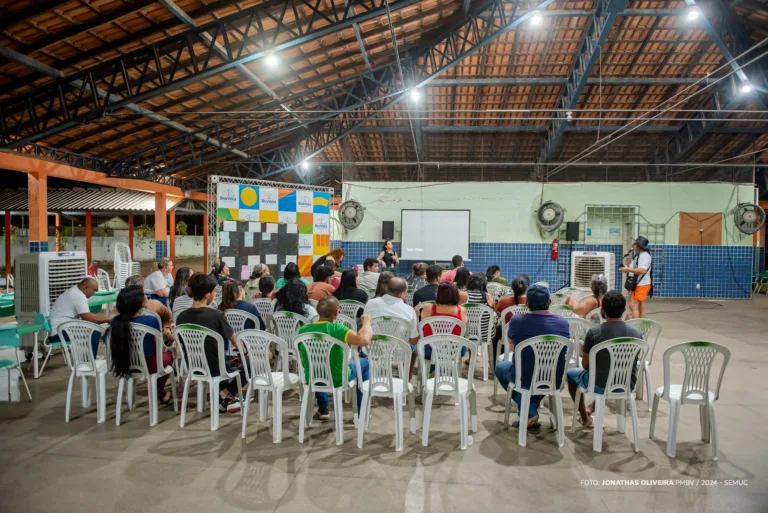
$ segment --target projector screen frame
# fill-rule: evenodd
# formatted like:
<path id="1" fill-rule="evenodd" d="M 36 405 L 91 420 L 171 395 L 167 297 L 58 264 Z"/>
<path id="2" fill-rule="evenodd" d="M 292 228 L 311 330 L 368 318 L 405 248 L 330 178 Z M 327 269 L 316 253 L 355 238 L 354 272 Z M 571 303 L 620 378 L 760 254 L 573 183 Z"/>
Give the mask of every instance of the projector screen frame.
<path id="1" fill-rule="evenodd" d="M 434 208 L 430 209 L 422 208 L 408 208 L 406 209 L 401 209 L 400 241 L 401 245 L 401 259 L 405 261 L 431 261 L 436 263 L 443 260 L 437 259 L 408 259 L 402 258 L 403 248 L 402 249 L 403 237 L 403 213 L 407 211 L 416 211 L 420 212 L 427 211 L 454 212 L 468 212 L 467 239 L 467 250 L 466 255 L 461 255 L 465 261 L 472 261 L 469 257 L 469 252 L 471 241 L 471 209 L 452 209 Z M 450 258 L 446 260 L 450 262 Z"/>

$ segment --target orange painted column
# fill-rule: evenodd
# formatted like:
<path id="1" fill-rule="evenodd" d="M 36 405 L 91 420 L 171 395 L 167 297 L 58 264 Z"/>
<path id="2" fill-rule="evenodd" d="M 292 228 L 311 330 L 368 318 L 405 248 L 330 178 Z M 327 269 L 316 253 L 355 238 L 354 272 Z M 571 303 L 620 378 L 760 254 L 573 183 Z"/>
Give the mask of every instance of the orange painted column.
<path id="1" fill-rule="evenodd" d="M 208 259 L 208 214 L 203 214 L 203 272 L 208 273 L 207 263 Z"/>
<path id="2" fill-rule="evenodd" d="M 48 252 L 47 185 L 47 175 L 43 172 L 28 173 L 28 192 L 29 214 L 29 242 L 30 252 Z"/>
<path id="3" fill-rule="evenodd" d="M 56 212 L 55 217 L 55 248 L 57 252 L 61 250 L 61 236 L 60 232 L 61 228 L 61 214 Z"/>
<path id="4" fill-rule="evenodd" d="M 169 213 L 169 256 L 172 261 L 175 261 L 175 211 L 171 210 Z"/>
<path id="5" fill-rule="evenodd" d="M 158 261 L 162 258 L 168 256 L 167 228 L 167 224 L 166 215 L 167 217 L 166 205 L 167 195 L 163 192 L 155 192 L 155 234 L 156 260 Z"/>
<path id="6" fill-rule="evenodd" d="M 4 222 L 5 251 L 5 266 L 6 288 L 8 287 L 9 281 L 9 275 L 11 275 L 11 268 L 12 264 L 11 259 L 11 211 L 5 211 Z"/>
<path id="7" fill-rule="evenodd" d="M 86 210 L 85 215 L 86 244 L 87 261 L 90 266 L 92 259 L 92 215 L 90 210 Z"/>
<path id="8" fill-rule="evenodd" d="M 133 247 L 134 237 L 134 221 L 133 214 L 128 214 L 128 243 L 131 259 L 133 259 L 134 251 Z"/>

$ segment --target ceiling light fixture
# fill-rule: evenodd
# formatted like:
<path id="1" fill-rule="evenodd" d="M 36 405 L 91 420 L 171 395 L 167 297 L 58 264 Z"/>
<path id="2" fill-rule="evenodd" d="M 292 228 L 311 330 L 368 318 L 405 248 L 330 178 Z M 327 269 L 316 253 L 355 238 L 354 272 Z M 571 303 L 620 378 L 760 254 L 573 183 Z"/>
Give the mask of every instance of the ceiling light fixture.
<path id="1" fill-rule="evenodd" d="M 411 101 L 415 103 L 419 103 L 421 100 L 421 92 L 418 88 L 414 88 L 413 90 L 412 88 L 410 95 Z"/>
<path id="2" fill-rule="evenodd" d="M 543 20 L 543 18 L 539 11 L 533 11 L 531 15 L 531 21 L 532 25 L 537 26 L 541 24 Z"/>
<path id="3" fill-rule="evenodd" d="M 752 91 L 752 87 L 750 83 L 748 82 L 744 82 L 741 87 L 741 92 L 745 94 L 747 94 L 751 92 Z"/>
<path id="4" fill-rule="evenodd" d="M 700 14 L 699 9 L 698 7 L 691 7 L 688 12 L 687 17 L 688 21 L 694 21 L 698 19 Z"/>
<path id="5" fill-rule="evenodd" d="M 308 171 L 310 166 L 310 164 L 308 160 L 304 160 L 301 164 L 301 169 L 304 171 Z"/>
<path id="6" fill-rule="evenodd" d="M 266 55 L 265 60 L 265 64 L 270 68 L 274 68 L 278 66 L 279 60 L 277 56 L 276 56 L 274 52 L 271 52 Z"/>

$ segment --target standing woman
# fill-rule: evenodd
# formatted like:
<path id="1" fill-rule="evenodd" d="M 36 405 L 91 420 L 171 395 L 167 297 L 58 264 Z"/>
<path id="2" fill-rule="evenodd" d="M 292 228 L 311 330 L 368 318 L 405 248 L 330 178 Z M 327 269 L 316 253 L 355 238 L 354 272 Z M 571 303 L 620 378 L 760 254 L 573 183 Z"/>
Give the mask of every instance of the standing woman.
<path id="1" fill-rule="evenodd" d="M 193 271 L 187 267 L 183 267 L 177 269 L 173 286 L 171 287 L 169 295 L 169 308 L 172 308 L 175 300 L 179 297 L 188 297 L 188 286 L 189 280 L 193 274 Z"/>
<path id="2" fill-rule="evenodd" d="M 390 239 L 386 239 L 383 245 L 382 250 L 377 258 L 378 261 L 383 264 L 383 268 L 390 270 L 394 275 L 394 269 L 396 265 L 399 265 L 399 258 L 393 249 L 392 241 Z"/>

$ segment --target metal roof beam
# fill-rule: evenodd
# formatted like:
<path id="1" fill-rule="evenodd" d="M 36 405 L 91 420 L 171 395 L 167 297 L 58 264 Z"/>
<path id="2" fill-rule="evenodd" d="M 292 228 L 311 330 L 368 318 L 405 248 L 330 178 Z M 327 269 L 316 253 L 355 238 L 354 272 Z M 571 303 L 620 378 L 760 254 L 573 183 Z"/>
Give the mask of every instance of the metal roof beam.
<path id="1" fill-rule="evenodd" d="M 566 83 L 556 104 L 556 110 L 553 114 L 554 119 L 549 123 L 547 132 L 539 150 L 539 161 L 544 162 L 549 161 L 555 153 L 568 122 L 566 112 L 570 109 L 575 108 L 594 65 L 601 54 L 601 47 L 605 42 L 617 16 L 626 6 L 628 0 L 598 0 L 597 8 L 580 44 Z"/>
<path id="2" fill-rule="evenodd" d="M 504 78 L 475 78 L 441 79 L 430 82 L 429 87 L 465 86 L 499 86 L 522 85 L 562 85 L 567 82 L 567 78 L 531 77 L 506 77 Z M 605 77 L 601 78 L 588 78 L 586 84 L 591 85 L 633 85 L 691 85 L 700 81 L 701 85 L 706 85 L 708 81 L 697 78 L 668 77 Z"/>

